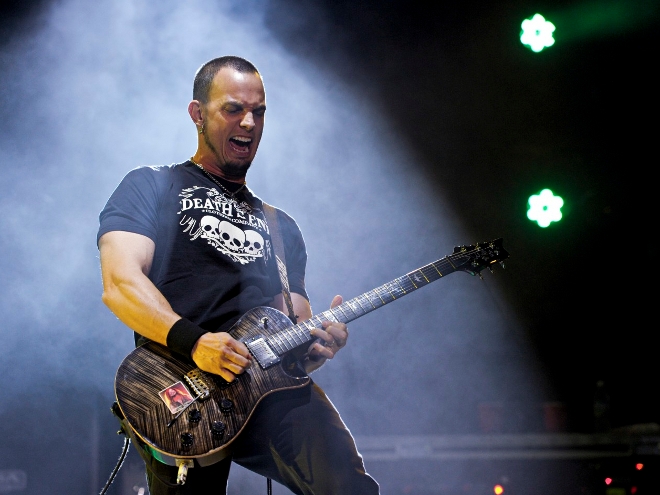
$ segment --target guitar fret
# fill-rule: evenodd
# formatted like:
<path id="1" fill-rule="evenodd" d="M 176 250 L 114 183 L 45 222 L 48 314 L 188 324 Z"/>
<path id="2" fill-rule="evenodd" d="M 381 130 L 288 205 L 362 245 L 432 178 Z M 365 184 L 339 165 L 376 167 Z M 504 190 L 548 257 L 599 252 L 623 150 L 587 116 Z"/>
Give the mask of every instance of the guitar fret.
<path id="1" fill-rule="evenodd" d="M 350 320 L 344 311 L 345 310 L 341 307 L 344 305 L 340 305 L 335 308 L 332 309 L 337 310 L 338 310 L 342 313 L 343 317 L 343 318 L 342 322 L 344 323 Z"/>
<path id="2" fill-rule="evenodd" d="M 281 344 L 285 349 L 290 350 L 291 348 L 289 340 L 287 334 L 287 329 L 279 334 L 280 336 L 280 340 Z"/>
<path id="3" fill-rule="evenodd" d="M 444 260 L 440 260 L 440 262 L 435 262 L 441 265 L 442 266 L 442 270 L 445 275 L 451 273 L 456 270 L 456 267 L 451 263 L 449 259 L 442 259 Z"/>
<path id="4" fill-rule="evenodd" d="M 350 300 L 343 304 L 345 305 L 349 308 L 350 308 L 355 317 L 357 317 L 361 316 L 356 309 L 356 304 L 354 299 Z"/>
<path id="5" fill-rule="evenodd" d="M 418 287 L 414 282 L 409 273 L 408 275 L 406 275 L 408 278 L 410 282 L 414 287 L 416 290 Z"/>
<path id="6" fill-rule="evenodd" d="M 280 354 L 281 356 L 290 350 L 289 344 L 288 346 L 285 335 L 283 333 L 279 333 L 277 336 L 276 341 L 278 345 L 278 347 L 281 349 Z"/>
<path id="7" fill-rule="evenodd" d="M 283 339 L 283 343 L 287 350 L 290 350 L 296 347 L 295 345 L 292 345 L 288 334 L 289 334 L 289 330 L 287 328 L 285 331 L 281 332 L 281 335 Z"/>
<path id="8" fill-rule="evenodd" d="M 296 347 L 299 345 L 304 343 L 304 340 L 301 339 L 297 332 L 297 328 L 298 327 L 295 326 L 291 327 L 288 333 L 291 335 Z M 296 336 L 297 337 L 299 338 L 297 340 Z M 299 340 L 300 342 L 297 341 Z"/>
<path id="9" fill-rule="evenodd" d="M 323 320 L 318 316 L 323 316 L 322 312 L 321 315 L 313 317 L 306 321 L 308 321 L 311 325 L 312 323 L 312 328 L 322 328 L 322 322 Z"/>
<path id="10" fill-rule="evenodd" d="M 381 287 L 378 292 L 384 304 L 385 304 L 394 300 L 396 300 L 390 292 L 389 289 L 386 284 L 382 286 Z"/>
<path id="11" fill-rule="evenodd" d="M 440 270 L 436 267 L 435 263 L 431 263 L 432 267 L 433 266 L 440 276 L 441 278 L 443 275 Z"/>
<path id="12" fill-rule="evenodd" d="M 338 322 L 339 320 L 335 314 L 334 309 L 336 309 L 337 308 L 333 308 L 322 313 L 325 319 L 329 321 Z"/>
<path id="13" fill-rule="evenodd" d="M 429 282 L 427 278 L 421 270 L 417 270 L 413 272 L 410 273 L 413 275 L 412 279 L 416 281 L 419 285 L 420 287 L 425 285 Z"/>
<path id="14" fill-rule="evenodd" d="M 374 304 L 374 301 L 379 302 L 379 299 L 371 297 L 373 295 L 373 291 L 369 291 L 371 292 L 365 293 L 365 297 L 366 297 L 368 302 L 370 303 L 373 308 L 374 309 L 375 309 L 380 306 L 378 306 Z"/>
<path id="15" fill-rule="evenodd" d="M 435 269 L 429 265 L 426 265 L 422 270 L 425 276 L 425 277 L 429 283 L 438 279 L 439 278 Z"/>
<path id="16" fill-rule="evenodd" d="M 411 274 L 408 274 L 406 275 L 416 290 L 418 288 L 417 283 L 416 285 L 412 277 L 411 278 Z"/>
<path id="17" fill-rule="evenodd" d="M 296 326 L 296 332 L 302 343 L 308 343 L 311 338 L 309 332 L 306 327 L 305 325 L 299 324 L 297 325 Z"/>
<path id="18" fill-rule="evenodd" d="M 308 331 L 310 331 L 314 328 L 313 324 L 311 327 L 310 324 L 310 323 L 313 318 L 311 318 L 311 319 L 303 321 L 302 324 L 306 327 Z"/>
<path id="19" fill-rule="evenodd" d="M 289 350 L 293 349 L 293 348 L 297 347 L 297 344 L 295 340 L 292 335 L 291 328 L 288 328 L 282 332 L 282 335 Z"/>
<path id="20" fill-rule="evenodd" d="M 396 297 L 391 289 L 391 284 L 387 283 L 389 284 L 385 284 L 385 287 L 387 291 L 388 291 L 394 301 L 396 298 Z"/>
<path id="21" fill-rule="evenodd" d="M 408 275 L 406 276 L 401 278 L 401 280 L 406 283 L 405 284 L 411 292 L 417 289 L 418 287 Z"/>
<path id="22" fill-rule="evenodd" d="M 397 298 L 396 294 L 396 289 L 391 282 L 388 282 L 388 283 L 384 285 L 384 287 L 387 292 L 390 296 L 392 301 L 396 300 Z"/>
<path id="23" fill-rule="evenodd" d="M 396 279 L 394 282 L 398 285 L 400 292 L 401 290 L 403 294 L 401 294 L 402 296 L 407 294 L 407 292 L 401 283 L 403 281 L 400 279 Z"/>
<path id="24" fill-rule="evenodd" d="M 379 292 L 378 293 L 378 289 L 377 289 L 374 291 L 375 293 L 378 297 L 384 306 L 385 303 L 386 304 L 384 300 L 382 298 Z"/>
<path id="25" fill-rule="evenodd" d="M 287 350 L 281 343 L 281 339 L 279 335 L 273 335 L 267 338 L 266 339 L 267 344 L 268 343 L 270 347 L 274 347 L 275 348 L 278 355 L 280 355 L 284 354 Z"/>
<path id="26" fill-rule="evenodd" d="M 374 306 L 369 298 L 367 298 L 367 294 L 363 294 L 357 298 L 358 300 L 362 299 L 362 300 L 367 302 L 373 307 L 370 309 L 365 310 L 365 312 L 368 312 L 373 310 L 376 309 L 376 306 Z M 359 305 L 362 306 L 362 304 Z"/>
<path id="27" fill-rule="evenodd" d="M 360 299 L 356 297 L 345 303 L 348 304 L 355 315 L 357 317 L 361 316 L 366 313 L 366 312 L 360 303 Z"/>

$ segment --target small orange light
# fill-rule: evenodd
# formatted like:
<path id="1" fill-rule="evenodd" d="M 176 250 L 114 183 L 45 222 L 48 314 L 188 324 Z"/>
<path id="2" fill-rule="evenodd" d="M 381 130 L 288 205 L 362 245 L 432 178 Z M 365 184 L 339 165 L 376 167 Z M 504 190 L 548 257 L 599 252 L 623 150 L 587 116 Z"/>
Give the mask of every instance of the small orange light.
<path id="1" fill-rule="evenodd" d="M 610 477 L 606 478 L 605 479 L 605 483 L 606 485 L 610 485 L 612 482 L 613 481 L 612 478 L 608 478 Z"/>
<path id="2" fill-rule="evenodd" d="M 503 486 L 498 484 L 494 486 L 494 491 L 495 495 L 500 495 L 504 493 L 504 489 Z"/>
<path id="3" fill-rule="evenodd" d="M 637 463 L 636 465 L 636 469 L 639 471 L 641 471 L 643 469 L 644 465 L 643 463 Z"/>

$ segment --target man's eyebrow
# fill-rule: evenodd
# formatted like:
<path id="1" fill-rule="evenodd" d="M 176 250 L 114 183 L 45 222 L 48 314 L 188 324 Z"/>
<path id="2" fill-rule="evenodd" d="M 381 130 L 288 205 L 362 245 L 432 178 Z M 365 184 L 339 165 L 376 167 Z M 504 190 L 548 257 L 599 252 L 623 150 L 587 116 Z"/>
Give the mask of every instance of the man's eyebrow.
<path id="1" fill-rule="evenodd" d="M 222 104 L 223 109 L 225 107 L 231 106 L 243 109 L 243 105 L 241 103 L 234 101 L 227 101 Z"/>
<path id="2" fill-rule="evenodd" d="M 241 103 L 234 101 L 227 101 L 221 106 L 224 108 L 231 106 L 241 110 L 245 109 L 245 105 Z M 266 105 L 264 104 L 256 107 L 251 111 L 265 111 L 266 109 Z"/>

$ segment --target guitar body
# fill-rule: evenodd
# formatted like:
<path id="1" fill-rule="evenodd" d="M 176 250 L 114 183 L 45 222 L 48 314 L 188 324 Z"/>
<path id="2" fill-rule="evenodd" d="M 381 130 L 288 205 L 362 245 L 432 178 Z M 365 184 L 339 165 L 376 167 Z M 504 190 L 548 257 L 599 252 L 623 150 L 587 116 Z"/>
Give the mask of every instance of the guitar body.
<path id="1" fill-rule="evenodd" d="M 204 373 L 203 378 L 208 386 L 208 396 L 189 405 L 171 426 L 167 426 L 176 416 L 161 396 L 162 392 L 182 381 L 195 398 L 195 394 L 184 377 L 197 369 L 193 362 L 183 359 L 160 344 L 150 342 L 135 349 L 122 362 L 115 376 L 115 391 L 117 402 L 126 422 L 141 441 L 145 443 L 156 458 L 167 464 L 176 465 L 176 460 L 196 459 L 199 465 L 204 466 L 218 462 L 229 453 L 228 447 L 242 430 L 258 404 L 266 395 L 279 391 L 306 386 L 311 380 L 293 355 L 265 369 L 255 361 L 250 368 L 230 384 L 218 376 Z M 275 334 L 292 325 L 291 321 L 280 311 L 267 307 L 258 307 L 249 311 L 228 332 L 238 341 L 245 342 L 261 337 Z"/>

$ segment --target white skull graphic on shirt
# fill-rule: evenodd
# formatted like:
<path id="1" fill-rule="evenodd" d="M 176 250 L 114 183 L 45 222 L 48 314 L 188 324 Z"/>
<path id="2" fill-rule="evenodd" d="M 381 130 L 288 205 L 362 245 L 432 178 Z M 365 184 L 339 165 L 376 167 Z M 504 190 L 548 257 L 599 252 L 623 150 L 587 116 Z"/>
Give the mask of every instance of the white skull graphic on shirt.
<path id="1" fill-rule="evenodd" d="M 252 209 L 246 202 L 239 203 L 232 197 L 220 193 L 214 188 L 209 188 L 194 186 L 183 190 L 180 194 L 181 200 L 181 209 L 178 213 L 181 217 L 179 223 L 183 227 L 183 232 L 188 233 L 192 242 L 202 238 L 220 252 L 226 255 L 235 262 L 246 264 L 262 257 L 270 258 L 270 244 L 259 231 L 268 234 L 268 228 L 264 220 L 253 214 Z M 205 213 L 198 221 L 195 215 L 191 213 Z M 238 225 L 252 227 L 247 229 L 242 229 Z"/>

